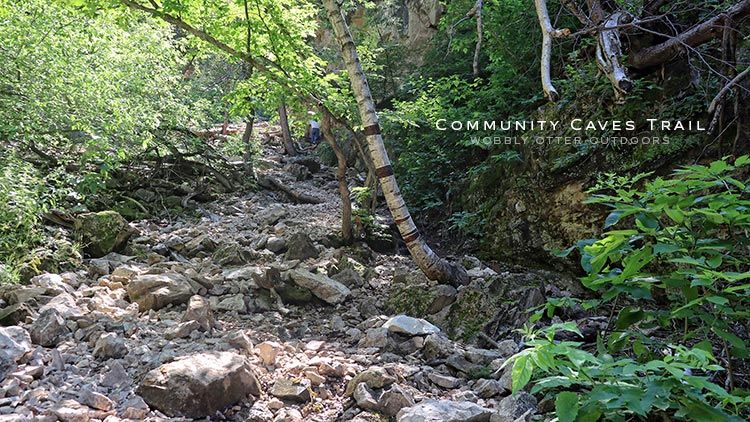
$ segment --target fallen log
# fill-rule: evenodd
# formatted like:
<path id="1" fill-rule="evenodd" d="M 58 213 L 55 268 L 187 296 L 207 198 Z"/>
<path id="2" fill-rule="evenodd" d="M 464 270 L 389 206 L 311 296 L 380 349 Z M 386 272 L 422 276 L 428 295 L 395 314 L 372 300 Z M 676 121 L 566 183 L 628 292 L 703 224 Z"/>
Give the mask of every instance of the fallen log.
<path id="1" fill-rule="evenodd" d="M 280 191 L 288 195 L 293 200 L 298 203 L 319 204 L 324 202 L 322 199 L 296 191 L 285 185 L 277 179 L 268 175 L 259 175 L 257 181 L 259 185 L 267 189 Z"/>

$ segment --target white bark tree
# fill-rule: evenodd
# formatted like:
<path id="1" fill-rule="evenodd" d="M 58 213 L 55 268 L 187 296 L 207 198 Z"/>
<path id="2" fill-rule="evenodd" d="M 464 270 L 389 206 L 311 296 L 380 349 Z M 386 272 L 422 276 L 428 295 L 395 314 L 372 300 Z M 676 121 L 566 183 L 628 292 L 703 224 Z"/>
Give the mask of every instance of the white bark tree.
<path id="1" fill-rule="evenodd" d="M 356 99 L 370 154 L 387 203 L 395 223 L 411 255 L 418 266 L 428 278 L 442 282 L 463 283 L 468 279 L 463 268 L 451 264 L 437 255 L 426 242 L 416 226 L 401 194 L 381 135 L 378 116 L 368 83 L 360 62 L 354 41 L 336 0 L 323 0 L 324 4 L 337 41 L 340 47 L 342 55 Z"/>

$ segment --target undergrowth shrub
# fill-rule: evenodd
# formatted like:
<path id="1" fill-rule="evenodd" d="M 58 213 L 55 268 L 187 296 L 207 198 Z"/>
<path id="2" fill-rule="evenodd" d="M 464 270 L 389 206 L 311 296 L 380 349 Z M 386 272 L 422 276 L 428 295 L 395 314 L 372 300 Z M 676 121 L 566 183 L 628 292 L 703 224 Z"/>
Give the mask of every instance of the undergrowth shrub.
<path id="1" fill-rule="evenodd" d="M 581 280 L 584 286 L 598 293 L 598 299 L 583 301 L 574 300 L 550 302 L 532 317 L 532 323 L 554 315 L 556 308 L 577 302 L 587 309 L 598 308 L 610 315 L 606 329 L 599 333 L 595 345 L 574 341 L 559 341 L 559 330 L 580 334 L 575 323 L 556 324 L 547 328 L 524 330 L 530 347 L 516 355 L 513 361 L 513 387 L 516 391 L 535 379 L 532 391 L 555 395 L 558 421 L 641 420 L 656 418 L 664 420 L 724 421 L 739 420 L 748 413 L 750 395 L 736 384 L 733 366 L 748 355 L 748 304 L 750 300 L 750 235 L 750 192 L 746 176 L 750 158 L 744 155 L 731 163 L 727 160 L 716 161 L 707 166 L 693 165 L 678 169 L 670 178 L 658 177 L 649 181 L 650 173 L 629 177 L 609 176 L 591 189 L 588 203 L 604 205 L 612 209 L 605 222 L 605 233 L 598 239 L 583 240 L 562 255 L 578 248 L 586 275 Z"/>
<path id="2" fill-rule="evenodd" d="M 0 283 L 12 281 L 16 279 L 14 267 L 22 257 L 42 240 L 43 234 L 40 223 L 40 214 L 47 210 L 49 203 L 44 194 L 44 185 L 40 177 L 32 166 L 11 156 L 0 158 L 0 247 Z"/>

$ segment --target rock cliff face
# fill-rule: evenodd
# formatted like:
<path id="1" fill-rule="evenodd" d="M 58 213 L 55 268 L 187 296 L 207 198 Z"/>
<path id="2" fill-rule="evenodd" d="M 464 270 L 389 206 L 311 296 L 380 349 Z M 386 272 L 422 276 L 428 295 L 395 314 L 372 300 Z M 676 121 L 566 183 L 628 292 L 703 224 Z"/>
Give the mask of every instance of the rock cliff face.
<path id="1" fill-rule="evenodd" d="M 443 6 L 436 0 L 406 0 L 406 4 L 408 12 L 407 32 L 408 34 L 408 44 L 412 46 L 422 46 L 434 35 L 437 30 L 439 20 L 443 12 Z"/>
<path id="2" fill-rule="evenodd" d="M 421 64 L 424 51 L 429 42 L 438 30 L 438 23 L 444 11 L 443 7 L 438 0 L 379 0 L 371 7 L 362 6 L 349 14 L 348 20 L 352 28 L 360 30 L 376 29 L 383 41 L 401 46 L 403 50 L 411 52 L 404 57 L 411 64 Z M 331 31 L 323 25 L 317 36 L 318 45 L 335 47 Z"/>

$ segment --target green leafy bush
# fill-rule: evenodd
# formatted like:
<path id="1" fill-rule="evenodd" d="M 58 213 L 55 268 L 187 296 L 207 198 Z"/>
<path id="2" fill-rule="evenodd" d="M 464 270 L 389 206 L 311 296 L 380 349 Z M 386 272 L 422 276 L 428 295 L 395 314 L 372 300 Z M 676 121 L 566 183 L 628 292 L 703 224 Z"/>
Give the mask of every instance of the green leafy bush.
<path id="1" fill-rule="evenodd" d="M 42 234 L 40 226 L 40 214 L 46 210 L 49 204 L 43 194 L 43 184 L 33 168 L 28 164 L 11 157 L 0 158 L 0 214 L 0 274 L 0 283 L 15 280 L 14 267 L 27 251 L 36 246 L 42 239 Z"/>
<path id="2" fill-rule="evenodd" d="M 544 330 L 527 332 L 530 348 L 517 354 L 513 366 L 514 389 L 522 388 L 536 374 L 545 374 L 536 383 L 533 391 L 557 392 L 558 416 L 561 420 L 626 420 L 626 415 L 644 418 L 660 415 L 674 419 L 703 421 L 736 420 L 750 406 L 750 398 L 738 388 L 727 391 L 717 384 L 723 379 L 733 388 L 732 359 L 748 357 L 747 334 L 741 327 L 747 321 L 750 298 L 749 267 L 750 191 L 740 175 L 746 173 L 750 158 L 744 155 L 733 162 L 722 160 L 706 165 L 692 165 L 676 170 L 671 178 L 658 177 L 650 181 L 644 181 L 651 174 L 641 174 L 632 178 L 610 175 L 591 190 L 588 203 L 605 205 L 613 209 L 604 222 L 606 231 L 600 238 L 578 242 L 582 266 L 588 274 L 580 281 L 599 295 L 599 300 L 581 302 L 587 308 L 609 308 L 610 320 L 605 335 L 598 337 L 596 352 L 586 351 L 582 342 L 554 341 L 557 329 L 578 332 L 575 324 L 554 325 Z M 549 304 L 544 309 L 550 317 L 557 307 L 572 304 L 572 300 Z M 714 356 L 724 356 L 725 371 Z M 531 320 L 536 322 L 543 316 L 541 311 Z"/>

